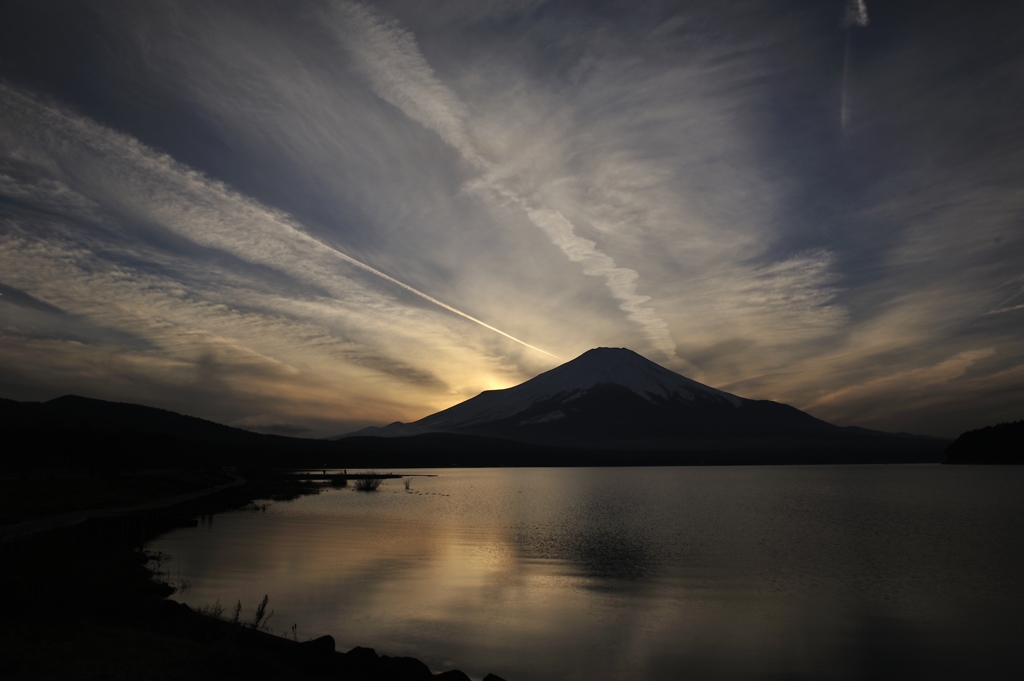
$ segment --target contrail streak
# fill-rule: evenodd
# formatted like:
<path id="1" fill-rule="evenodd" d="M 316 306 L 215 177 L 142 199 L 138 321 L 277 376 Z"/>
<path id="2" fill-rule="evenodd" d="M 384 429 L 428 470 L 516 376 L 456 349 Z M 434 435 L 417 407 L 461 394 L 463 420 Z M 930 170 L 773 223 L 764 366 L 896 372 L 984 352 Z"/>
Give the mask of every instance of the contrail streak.
<path id="1" fill-rule="evenodd" d="M 77 118 L 58 109 L 41 105 L 31 98 L 0 83 L 0 107 L 27 120 L 47 120 L 67 138 L 78 140 L 82 148 L 122 164 L 106 171 L 105 175 L 127 177 L 142 184 L 129 185 L 128 197 L 147 196 L 156 193 L 156 188 L 167 188 L 167 192 L 179 191 L 180 203 L 187 206 L 202 206 L 219 202 L 234 202 L 234 207 L 243 215 L 252 216 L 274 231 L 264 231 L 265 236 L 290 238 L 366 271 L 444 309 L 524 346 L 560 361 L 558 356 L 534 346 L 410 286 L 320 241 L 304 231 L 300 224 L 286 214 L 266 208 L 216 182 L 212 182 L 198 173 L 179 164 L 169 157 L 148 150 L 132 138 L 109 130 L 82 118 Z M 157 220 L 197 243 L 231 252 L 244 259 L 269 265 L 266 254 L 253 253 L 252 245 L 256 232 L 251 230 L 241 240 L 236 233 L 225 239 L 226 232 L 207 228 L 207 214 L 184 215 L 174 209 L 176 202 L 166 198 L 174 194 L 163 194 L 160 204 L 165 211 Z M 217 225 L 224 220 L 212 219 Z M 150 184 L 144 182 L 148 176 Z"/>
<path id="2" fill-rule="evenodd" d="M 303 235 L 319 247 L 326 249 L 335 256 L 348 263 L 377 276 L 407 291 L 444 309 L 471 321 L 526 347 L 561 361 L 560 357 L 530 344 L 486 323 L 404 283 L 385 273 L 370 266 L 307 235 Z"/>
<path id="3" fill-rule="evenodd" d="M 541 209 L 525 196 L 498 178 L 495 166 L 480 154 L 466 129 L 465 120 L 469 111 L 455 93 L 437 78 L 421 52 L 413 34 L 399 26 L 396 21 L 360 4 L 336 1 L 333 14 L 326 14 L 324 19 L 355 58 L 356 62 L 376 94 L 402 111 L 410 118 L 436 133 L 483 175 L 475 186 L 511 201 L 524 210 L 526 217 L 558 247 L 569 260 L 582 264 L 584 275 L 603 277 L 607 287 L 629 319 L 640 326 L 655 347 L 672 359 L 678 359 L 668 326 L 647 303 L 651 298 L 637 293 L 638 272 L 618 266 L 613 258 L 599 249 L 596 243 L 577 234 L 572 223 L 559 211 Z"/>
<path id="4" fill-rule="evenodd" d="M 849 0 L 846 7 L 844 22 L 846 28 L 844 61 L 843 68 L 841 90 L 841 108 L 840 115 L 841 131 L 845 134 L 849 116 L 847 99 L 848 75 L 850 61 L 851 43 L 849 28 L 854 27 L 862 28 L 868 26 L 869 20 L 865 0 Z"/>
<path id="5" fill-rule="evenodd" d="M 841 108 L 840 115 L 841 131 L 845 134 L 848 120 L 847 93 L 847 86 L 850 55 L 850 40 L 849 31 L 847 31 L 845 41 L 845 51 L 841 90 Z"/>

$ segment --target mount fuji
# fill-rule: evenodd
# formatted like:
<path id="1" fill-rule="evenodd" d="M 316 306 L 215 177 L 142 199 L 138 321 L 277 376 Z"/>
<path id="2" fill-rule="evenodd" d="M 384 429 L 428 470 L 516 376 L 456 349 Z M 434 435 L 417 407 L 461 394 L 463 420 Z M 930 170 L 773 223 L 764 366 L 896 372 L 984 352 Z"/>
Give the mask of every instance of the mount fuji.
<path id="1" fill-rule="evenodd" d="M 917 437 L 835 426 L 790 406 L 766 400 L 745 399 L 686 378 L 624 348 L 597 348 L 519 385 L 507 389 L 489 391 L 418 421 L 364 429 L 349 435 L 393 438 L 439 433 L 474 435 L 544 446 L 629 450 L 686 450 L 830 448 L 893 446 L 893 440 Z"/>

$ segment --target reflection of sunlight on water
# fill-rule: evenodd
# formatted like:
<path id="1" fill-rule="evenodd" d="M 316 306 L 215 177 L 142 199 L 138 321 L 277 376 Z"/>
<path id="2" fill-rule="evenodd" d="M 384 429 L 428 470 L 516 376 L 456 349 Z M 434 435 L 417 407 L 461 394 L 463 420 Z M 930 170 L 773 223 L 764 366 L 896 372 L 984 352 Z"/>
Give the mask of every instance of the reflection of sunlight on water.
<path id="1" fill-rule="evenodd" d="M 986 473 L 922 467 L 792 467 L 716 469 L 539 469 L 440 471 L 440 478 L 415 478 L 413 494 L 394 479 L 372 494 L 337 488 L 290 502 L 272 503 L 264 513 L 233 512 L 162 537 L 150 547 L 173 555 L 171 566 L 193 585 L 181 598 L 192 605 L 242 600 L 246 613 L 268 592 L 279 631 L 297 622 L 301 637 L 332 633 L 341 649 L 367 644 L 386 654 L 416 656 L 435 669 L 456 665 L 478 677 L 491 670 L 508 679 L 673 679 L 686 672 L 718 678 L 762 677 L 767 674 L 828 678 L 892 678 L 894 670 L 927 670 L 932 679 L 973 671 L 967 661 L 1006 649 L 1022 630 L 1014 615 L 1022 602 L 1018 576 L 1024 568 L 1019 472 L 984 479 Z"/>

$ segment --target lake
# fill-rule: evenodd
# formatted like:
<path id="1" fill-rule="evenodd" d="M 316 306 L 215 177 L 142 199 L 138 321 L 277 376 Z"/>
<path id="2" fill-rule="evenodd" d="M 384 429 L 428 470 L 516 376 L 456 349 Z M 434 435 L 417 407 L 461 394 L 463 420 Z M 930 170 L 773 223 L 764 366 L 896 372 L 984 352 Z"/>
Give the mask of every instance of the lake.
<path id="1" fill-rule="evenodd" d="M 723 679 L 996 678 L 1020 666 L 1024 564 L 1024 467 L 954 467 L 934 465 L 877 466 L 465 469 L 415 470 L 439 477 L 414 477 L 408 492 L 400 480 L 387 481 L 376 493 L 331 488 L 318 495 L 202 518 L 199 527 L 174 530 L 146 546 L 172 556 L 163 568 L 173 580 L 186 579 L 192 586 L 174 597 L 196 608 L 219 601 L 228 613 L 239 599 L 248 618 L 266 593 L 275 633 L 290 635 L 294 623 L 300 640 L 330 633 L 342 652 L 360 644 L 385 655 L 418 657 L 436 671 L 458 667 L 477 680 L 490 671 L 510 681 L 578 679 Z"/>

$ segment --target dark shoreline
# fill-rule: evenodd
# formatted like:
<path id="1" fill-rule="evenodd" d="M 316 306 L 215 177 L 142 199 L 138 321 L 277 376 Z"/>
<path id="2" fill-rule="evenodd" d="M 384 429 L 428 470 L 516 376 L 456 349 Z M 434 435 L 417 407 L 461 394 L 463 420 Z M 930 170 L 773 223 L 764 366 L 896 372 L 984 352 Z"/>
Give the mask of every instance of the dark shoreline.
<path id="1" fill-rule="evenodd" d="M 141 551 L 146 542 L 173 528 L 196 525 L 195 518 L 241 508 L 257 500 L 285 500 L 315 492 L 321 486 L 258 471 L 244 471 L 247 483 L 165 507 L 128 514 L 113 514 L 3 542 L 0 563 L 7 612 L 0 629 L 5 645 L 0 650 L 0 670 L 7 679 L 38 679 L 82 677 L 167 679 L 185 678 L 250 679 L 277 675 L 288 678 L 414 681 L 436 679 L 469 681 L 461 671 L 453 670 L 434 675 L 424 663 L 412 658 L 378 656 L 373 649 L 358 647 L 347 653 L 336 652 L 330 635 L 302 643 L 202 614 L 168 599 L 175 587 L 155 580 L 149 557 Z M 251 613 L 244 612 L 241 620 L 251 619 Z"/>

